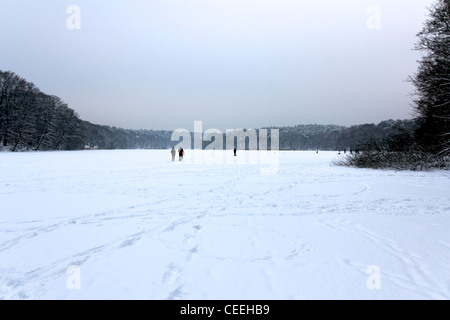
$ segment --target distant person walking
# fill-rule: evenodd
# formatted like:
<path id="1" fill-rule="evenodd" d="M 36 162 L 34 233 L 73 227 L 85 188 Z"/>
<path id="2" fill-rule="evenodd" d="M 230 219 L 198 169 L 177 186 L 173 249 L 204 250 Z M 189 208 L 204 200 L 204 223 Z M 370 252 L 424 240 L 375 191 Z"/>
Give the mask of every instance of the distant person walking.
<path id="1" fill-rule="evenodd" d="M 179 155 L 179 161 L 182 161 L 183 160 L 184 152 L 183 148 L 180 147 L 178 151 Z"/>
<path id="2" fill-rule="evenodd" d="M 172 161 L 175 161 L 176 153 L 176 151 L 173 146 L 171 152 L 172 157 Z"/>

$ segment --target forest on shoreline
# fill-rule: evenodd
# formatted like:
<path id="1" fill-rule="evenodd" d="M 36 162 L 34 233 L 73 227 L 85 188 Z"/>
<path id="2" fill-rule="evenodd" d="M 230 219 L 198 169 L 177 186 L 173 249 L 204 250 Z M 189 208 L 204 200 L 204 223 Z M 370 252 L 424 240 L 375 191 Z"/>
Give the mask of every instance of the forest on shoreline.
<path id="1" fill-rule="evenodd" d="M 11 72 L 0 71 L 0 148 L 4 151 L 42 151 L 65 150 L 102 149 L 168 149 L 179 141 L 171 141 L 172 131 L 166 130 L 132 130 L 91 123 L 84 120 L 59 97 L 41 92 L 36 85 Z M 279 144 L 281 150 L 355 150 L 361 147 L 369 137 L 390 144 L 399 137 L 409 137 L 418 127 L 418 122 L 414 120 L 389 120 L 376 124 L 365 124 L 348 127 L 336 125 L 321 125 L 317 124 L 299 125 L 292 127 L 270 127 L 270 129 L 280 129 Z"/>

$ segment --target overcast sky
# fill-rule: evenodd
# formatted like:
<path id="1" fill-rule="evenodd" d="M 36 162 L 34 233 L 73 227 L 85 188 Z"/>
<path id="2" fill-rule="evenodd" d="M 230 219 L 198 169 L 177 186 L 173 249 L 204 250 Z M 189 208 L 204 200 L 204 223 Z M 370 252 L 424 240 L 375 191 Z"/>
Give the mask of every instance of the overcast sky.
<path id="1" fill-rule="evenodd" d="M 379 122 L 383 120 L 411 118 L 412 111 L 410 94 L 413 88 L 405 79 L 416 71 L 419 53 L 412 50 L 427 15 L 431 0 L 217 0 L 0 0 L 0 69 L 12 71 L 37 85 L 43 92 L 59 96 L 85 120 L 95 123 L 134 129 L 192 129 L 194 120 L 202 120 L 204 129 L 253 128 L 315 123 L 348 125 Z M 81 10 L 79 15 L 67 9 L 74 4 Z"/>

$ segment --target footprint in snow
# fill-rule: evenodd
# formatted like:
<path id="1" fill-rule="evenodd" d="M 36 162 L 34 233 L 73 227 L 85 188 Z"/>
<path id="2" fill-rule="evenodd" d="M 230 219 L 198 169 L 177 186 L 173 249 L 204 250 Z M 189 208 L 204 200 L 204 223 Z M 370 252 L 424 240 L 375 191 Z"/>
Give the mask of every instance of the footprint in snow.
<path id="1" fill-rule="evenodd" d="M 186 257 L 186 261 L 188 261 L 192 260 L 192 256 L 196 253 L 198 252 L 198 247 L 196 246 L 191 249 L 189 251 Z"/>
<path id="2" fill-rule="evenodd" d="M 178 275 L 180 271 L 181 270 L 179 266 L 173 263 L 171 263 L 167 268 L 162 278 L 162 281 L 168 285 L 170 286 L 171 285 L 177 280 Z"/>
<path id="3" fill-rule="evenodd" d="M 175 290 L 171 292 L 167 298 L 167 300 L 180 300 L 182 299 L 184 294 L 182 288 L 182 286 L 180 286 L 175 289 Z"/>

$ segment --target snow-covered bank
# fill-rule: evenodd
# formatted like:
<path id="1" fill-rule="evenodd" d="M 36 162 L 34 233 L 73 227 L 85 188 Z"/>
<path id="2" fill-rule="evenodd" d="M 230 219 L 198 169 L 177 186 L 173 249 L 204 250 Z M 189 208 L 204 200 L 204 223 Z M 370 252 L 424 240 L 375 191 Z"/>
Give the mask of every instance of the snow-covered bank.
<path id="1" fill-rule="evenodd" d="M 337 154 L 325 152 L 280 152 L 277 161 L 253 161 L 242 151 L 236 158 L 214 152 L 171 163 L 169 150 L 157 151 L 96 151 L 0 154 L 0 298 L 7 299 L 309 299 L 450 299 L 450 191 L 449 172 L 400 172 L 356 169 L 329 166 Z M 262 174 L 266 168 L 277 168 L 269 174 Z"/>

